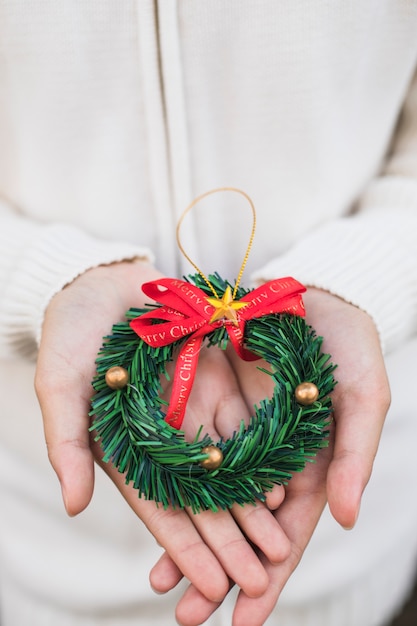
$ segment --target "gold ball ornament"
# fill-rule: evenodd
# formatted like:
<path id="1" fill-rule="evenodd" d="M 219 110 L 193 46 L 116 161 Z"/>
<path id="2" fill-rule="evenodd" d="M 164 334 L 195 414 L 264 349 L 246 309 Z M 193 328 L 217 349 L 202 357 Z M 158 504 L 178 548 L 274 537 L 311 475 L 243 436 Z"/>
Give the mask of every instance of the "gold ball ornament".
<path id="1" fill-rule="evenodd" d="M 204 469 L 211 470 L 217 469 L 221 464 L 223 460 L 223 454 L 220 448 L 216 446 L 209 446 L 202 448 L 201 452 L 208 455 L 207 458 L 200 462 L 200 464 Z"/>
<path id="2" fill-rule="evenodd" d="M 308 406 L 313 404 L 318 399 L 319 395 L 319 389 L 314 383 L 310 382 L 303 382 L 298 385 L 295 390 L 295 397 L 298 403 L 304 406 Z"/>
<path id="3" fill-rule="evenodd" d="M 129 375 L 128 371 L 124 368 L 120 366 L 113 366 L 106 371 L 105 378 L 105 382 L 111 389 L 116 390 L 122 389 L 128 385 L 129 381 Z"/>

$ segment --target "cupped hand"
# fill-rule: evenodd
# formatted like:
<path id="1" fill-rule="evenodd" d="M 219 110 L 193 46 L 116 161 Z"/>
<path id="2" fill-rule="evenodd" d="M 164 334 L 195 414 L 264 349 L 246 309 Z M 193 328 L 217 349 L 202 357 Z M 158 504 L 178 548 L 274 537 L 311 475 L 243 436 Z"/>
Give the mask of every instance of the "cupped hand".
<path id="1" fill-rule="evenodd" d="M 269 578 L 268 589 L 260 596 L 251 599 L 242 589 L 238 596 L 233 617 L 233 626 L 261 626 L 272 611 L 286 582 L 298 564 L 315 528 L 327 500 L 335 520 L 345 528 L 352 528 L 358 516 L 362 494 L 370 477 L 383 425 L 390 401 L 390 392 L 378 335 L 372 319 L 363 311 L 324 291 L 310 288 L 305 295 L 306 319 L 324 339 L 323 350 L 331 354 L 333 362 L 337 364 L 336 376 L 338 383 L 332 395 L 334 411 L 329 447 L 319 452 L 315 463 L 309 463 L 303 472 L 294 476 L 285 489 L 285 498 L 275 512 L 275 517 L 290 543 L 291 548 L 288 557 L 275 564 L 260 554 Z M 209 601 L 191 584 L 177 606 L 177 620 L 184 626 L 195 626 L 204 622 L 218 605 Z M 230 359 L 247 405 L 251 406 L 260 399 L 259 388 L 262 383 L 255 369 L 257 364 L 243 362 L 231 353 Z"/>
<path id="2" fill-rule="evenodd" d="M 123 319 L 129 307 L 142 307 L 146 301 L 139 288 L 144 282 L 158 278 L 160 274 L 151 266 L 141 262 L 130 263 L 126 262 L 95 268 L 86 272 L 51 299 L 45 315 L 36 372 L 35 385 L 43 416 L 48 455 L 60 481 L 66 510 L 71 515 L 76 515 L 88 505 L 94 489 L 94 459 L 104 468 L 128 503 L 168 553 L 151 581 L 156 589 L 163 591 L 184 575 L 207 602 L 221 602 L 228 591 L 231 578 L 250 598 L 262 595 L 268 587 L 269 579 L 266 569 L 248 539 L 273 563 L 288 557 L 289 544 L 277 521 L 265 505 L 238 507 L 232 511 L 206 512 L 196 516 L 182 510 L 165 509 L 138 497 L 137 492 L 125 484 L 124 477 L 108 463 L 102 463 L 100 445 L 91 443 L 89 432 L 90 399 L 93 392 L 91 381 L 95 372 L 95 359 L 104 335 L 108 334 L 113 324 Z M 232 367 L 224 354 L 217 350 L 204 349 L 199 365 L 199 382 L 194 386 L 189 405 L 186 431 L 191 438 L 202 423 L 213 438 L 230 435 L 242 418 L 249 417 Z M 277 503 L 282 498 L 278 492 Z"/>

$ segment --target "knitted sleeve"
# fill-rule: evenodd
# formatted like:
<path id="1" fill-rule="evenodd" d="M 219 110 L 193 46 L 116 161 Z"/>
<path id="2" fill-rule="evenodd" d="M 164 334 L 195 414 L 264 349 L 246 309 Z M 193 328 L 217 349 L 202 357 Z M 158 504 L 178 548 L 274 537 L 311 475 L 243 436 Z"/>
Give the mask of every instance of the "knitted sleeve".
<path id="1" fill-rule="evenodd" d="M 5 204 L 0 202 L 0 357 L 18 354 L 28 357 L 35 355 L 45 309 L 53 295 L 86 270 L 99 265 L 139 257 L 151 259 L 151 253 L 145 249 L 124 243 L 99 240 L 66 223 L 42 224 L 21 216 Z"/>
<path id="2" fill-rule="evenodd" d="M 417 330 L 417 74 L 413 81 L 393 138 L 390 151 L 377 177 L 371 181 L 359 199 L 351 215 L 325 224 L 313 231 L 280 257 L 269 262 L 252 277 L 256 283 L 278 276 L 293 275 L 307 286 L 314 286 L 328 291 L 363 309 L 371 315 L 378 329 L 383 347 L 386 353 Z"/>

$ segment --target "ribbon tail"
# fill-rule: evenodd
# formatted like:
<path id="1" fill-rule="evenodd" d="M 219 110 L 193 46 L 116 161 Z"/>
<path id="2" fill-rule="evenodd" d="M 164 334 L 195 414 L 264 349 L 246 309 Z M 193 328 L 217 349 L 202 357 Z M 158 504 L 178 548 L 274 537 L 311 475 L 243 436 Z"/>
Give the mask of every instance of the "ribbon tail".
<path id="1" fill-rule="evenodd" d="M 181 349 L 178 358 L 173 380 L 171 395 L 169 406 L 165 417 L 165 421 L 174 428 L 180 429 L 182 425 L 189 396 L 191 392 L 197 366 L 199 354 L 204 337 L 203 335 L 193 335 L 184 345 Z"/>
<path id="2" fill-rule="evenodd" d="M 231 325 L 227 325 L 227 331 L 232 344 L 234 349 L 238 355 L 242 360 L 249 361 L 259 360 L 261 358 L 254 353 L 248 350 L 244 346 L 244 340 L 243 336 L 245 323 L 241 320 L 239 320 L 239 326 Z"/>

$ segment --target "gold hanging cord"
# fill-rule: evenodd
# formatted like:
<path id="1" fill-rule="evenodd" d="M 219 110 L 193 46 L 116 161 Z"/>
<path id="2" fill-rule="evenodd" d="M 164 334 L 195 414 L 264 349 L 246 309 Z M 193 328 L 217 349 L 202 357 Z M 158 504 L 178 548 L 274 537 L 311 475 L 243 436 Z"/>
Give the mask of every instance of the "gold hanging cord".
<path id="1" fill-rule="evenodd" d="M 252 246 L 256 228 L 256 212 L 252 199 L 243 191 L 234 187 L 220 187 L 204 193 L 195 198 L 187 208 L 183 212 L 178 222 L 176 232 L 176 237 L 178 246 L 183 255 L 194 268 L 202 278 L 218 300 L 220 297 L 207 277 L 185 251 L 180 240 L 180 229 L 185 217 L 194 206 L 202 200 L 211 195 L 221 192 L 233 192 L 242 195 L 248 202 L 251 208 L 253 217 L 250 238 L 246 250 L 238 275 L 232 296 L 233 300 L 234 299 L 244 271 Z"/>

